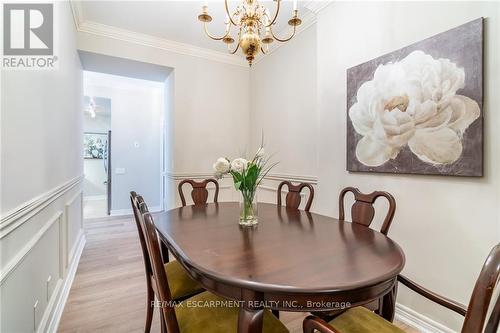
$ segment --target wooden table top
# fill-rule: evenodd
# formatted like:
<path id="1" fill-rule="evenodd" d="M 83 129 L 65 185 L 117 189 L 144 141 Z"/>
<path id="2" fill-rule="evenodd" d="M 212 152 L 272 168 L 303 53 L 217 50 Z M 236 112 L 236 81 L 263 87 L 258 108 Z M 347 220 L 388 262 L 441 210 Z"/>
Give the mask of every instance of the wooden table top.
<path id="1" fill-rule="evenodd" d="M 290 209 L 272 204 L 259 203 L 258 210 L 259 224 L 254 227 L 242 227 L 238 225 L 239 211 L 239 204 L 232 202 L 182 207 L 159 214 L 155 219 L 155 224 L 160 235 L 168 244 L 175 256 L 192 271 L 200 272 L 216 281 L 257 291 L 289 292 L 294 293 L 330 293 L 346 291 L 374 285 L 395 277 L 403 269 L 405 258 L 402 249 L 388 237 L 372 229 L 359 225 L 312 213 Z"/>

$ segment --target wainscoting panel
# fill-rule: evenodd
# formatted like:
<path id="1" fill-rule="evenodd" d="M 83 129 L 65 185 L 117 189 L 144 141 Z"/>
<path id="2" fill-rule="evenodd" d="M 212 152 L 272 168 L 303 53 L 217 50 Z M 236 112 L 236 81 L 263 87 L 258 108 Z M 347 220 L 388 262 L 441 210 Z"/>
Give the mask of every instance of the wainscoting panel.
<path id="1" fill-rule="evenodd" d="M 62 211 L 45 224 L 40 231 L 36 234 L 8 267 L 2 278 L 1 285 L 2 290 L 1 297 L 1 303 L 9 306 L 2 306 L 2 317 L 1 332 L 28 332 L 37 330 L 47 305 L 62 277 L 60 273 L 60 225 L 63 220 Z"/>
<path id="2" fill-rule="evenodd" d="M 85 243 L 85 238 L 82 227 L 83 223 L 81 177 L 78 177 L 58 187 L 19 206 L 18 210 L 5 215 L 0 226 L 1 252 L 0 294 L 2 306 L 0 332 L 55 332 L 64 305 L 81 252 Z"/>
<path id="3" fill-rule="evenodd" d="M 66 249 L 66 253 L 68 254 L 67 258 L 65 261 L 65 268 L 73 261 L 76 249 L 78 244 L 78 240 L 83 232 L 83 219 L 79 217 L 83 215 L 83 192 L 76 192 L 73 196 L 65 205 L 65 211 L 67 231 L 67 241 L 65 245 Z"/>

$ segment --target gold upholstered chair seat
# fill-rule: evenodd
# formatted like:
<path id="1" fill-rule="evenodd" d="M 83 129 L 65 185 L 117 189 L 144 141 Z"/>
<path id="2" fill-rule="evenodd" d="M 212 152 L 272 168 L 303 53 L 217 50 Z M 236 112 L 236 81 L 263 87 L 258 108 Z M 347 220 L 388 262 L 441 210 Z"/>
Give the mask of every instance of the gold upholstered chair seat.
<path id="1" fill-rule="evenodd" d="M 356 307 L 348 310 L 329 322 L 329 325 L 336 329 L 338 331 L 344 333 L 372 333 L 376 332 L 393 333 L 403 333 L 405 332 L 388 321 L 368 309 L 364 307 Z"/>
<path id="2" fill-rule="evenodd" d="M 190 298 L 175 306 L 175 313 L 180 333 L 208 333 L 237 332 L 238 328 L 238 317 L 239 309 L 235 301 L 230 301 L 206 291 Z M 265 310 L 263 317 L 263 333 L 285 333 L 290 331 L 268 310 Z"/>
<path id="3" fill-rule="evenodd" d="M 174 260 L 165 264 L 164 263 L 164 267 L 168 278 L 171 295 L 173 299 L 183 299 L 201 292 L 204 289 L 197 282 L 190 277 L 182 266 L 177 260 Z"/>

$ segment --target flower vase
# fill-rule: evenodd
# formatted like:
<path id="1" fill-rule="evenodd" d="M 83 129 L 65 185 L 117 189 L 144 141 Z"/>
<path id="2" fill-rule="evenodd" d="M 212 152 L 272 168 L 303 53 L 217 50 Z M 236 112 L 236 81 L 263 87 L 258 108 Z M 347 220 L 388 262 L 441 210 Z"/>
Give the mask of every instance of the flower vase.
<path id="1" fill-rule="evenodd" d="M 255 189 L 253 192 L 247 191 L 241 191 L 240 202 L 240 213 L 239 224 L 243 226 L 255 226 L 258 222 L 258 218 L 257 197 Z"/>

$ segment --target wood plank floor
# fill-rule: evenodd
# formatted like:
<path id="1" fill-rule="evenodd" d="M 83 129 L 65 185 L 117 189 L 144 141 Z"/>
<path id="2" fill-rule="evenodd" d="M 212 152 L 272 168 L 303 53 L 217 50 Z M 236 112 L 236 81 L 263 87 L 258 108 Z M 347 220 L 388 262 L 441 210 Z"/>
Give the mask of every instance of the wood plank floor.
<path id="1" fill-rule="evenodd" d="M 131 218 L 106 218 L 89 220 L 85 222 L 86 227 L 87 241 L 63 314 L 58 332 L 142 332 L 144 327 L 146 294 L 145 293 L 145 279 L 139 241 L 135 224 Z M 292 333 L 302 332 L 301 325 L 305 314 L 297 313 L 281 313 L 281 319 Z M 160 332 L 158 320 L 158 312 L 154 315 L 152 332 Z M 418 332 L 401 323 L 397 323 L 405 332 L 414 333 Z"/>

